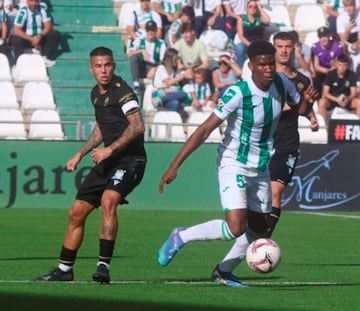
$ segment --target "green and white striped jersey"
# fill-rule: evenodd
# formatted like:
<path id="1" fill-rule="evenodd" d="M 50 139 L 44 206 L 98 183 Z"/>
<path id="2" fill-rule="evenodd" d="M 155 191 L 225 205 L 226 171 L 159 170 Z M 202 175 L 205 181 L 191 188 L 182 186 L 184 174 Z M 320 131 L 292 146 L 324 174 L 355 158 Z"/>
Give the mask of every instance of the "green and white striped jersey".
<path id="1" fill-rule="evenodd" d="M 256 86 L 251 78 L 246 81 L 239 81 L 233 86 L 229 87 L 220 99 L 214 112 L 219 118 L 223 120 L 227 119 L 227 126 L 225 132 L 225 137 L 222 143 L 219 147 L 219 156 L 218 160 L 219 166 L 227 158 L 234 159 L 244 165 L 244 168 L 257 169 L 264 172 L 267 168 L 269 160 L 273 152 L 273 135 L 276 129 L 281 113 L 284 102 L 290 102 L 285 99 L 289 95 L 293 98 L 293 103 L 298 104 L 300 100 L 300 96 L 293 84 L 285 75 L 279 73 L 275 74 L 274 81 L 267 92 L 262 91 Z"/>
<path id="2" fill-rule="evenodd" d="M 185 6 L 190 4 L 190 0 L 164 0 L 166 1 L 160 0 L 153 0 L 153 2 L 155 2 L 160 3 L 163 10 L 168 13 L 172 14 L 181 12 L 182 8 Z"/>
<path id="3" fill-rule="evenodd" d="M 27 6 L 23 6 L 19 11 L 15 19 L 14 24 L 23 28 L 27 35 L 33 36 L 40 34 L 44 23 L 53 20 L 45 8 L 41 6 L 34 12 L 29 10 Z"/>

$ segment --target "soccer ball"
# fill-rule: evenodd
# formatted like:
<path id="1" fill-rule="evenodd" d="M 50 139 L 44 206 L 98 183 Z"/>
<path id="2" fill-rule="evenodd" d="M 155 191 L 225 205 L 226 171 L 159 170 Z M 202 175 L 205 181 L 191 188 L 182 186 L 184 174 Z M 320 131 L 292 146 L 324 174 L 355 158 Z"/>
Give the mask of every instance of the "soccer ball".
<path id="1" fill-rule="evenodd" d="M 261 238 L 252 242 L 249 246 L 247 250 L 246 256 L 246 260 L 249 267 L 253 270 L 260 273 L 267 273 L 271 272 L 275 270 L 279 264 L 281 260 L 281 252 L 279 247 L 277 243 L 271 239 L 265 238 Z"/>

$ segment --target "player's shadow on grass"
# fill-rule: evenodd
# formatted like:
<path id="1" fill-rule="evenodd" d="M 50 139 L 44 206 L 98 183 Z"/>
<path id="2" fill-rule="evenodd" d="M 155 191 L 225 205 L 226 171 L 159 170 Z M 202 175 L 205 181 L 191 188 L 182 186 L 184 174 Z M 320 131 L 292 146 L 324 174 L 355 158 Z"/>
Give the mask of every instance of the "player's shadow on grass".
<path id="1" fill-rule="evenodd" d="M 58 255 L 57 257 L 51 256 L 52 257 L 43 256 L 33 257 L 35 256 L 29 257 L 22 257 L 16 256 L 18 257 L 14 257 L 0 258 L 0 262 L 13 261 L 19 261 L 38 260 L 57 260 L 59 259 Z M 77 260 L 87 259 L 90 260 L 98 259 L 98 257 L 96 256 L 77 256 Z M 118 259 L 122 258 L 122 259 L 131 257 L 129 256 L 114 256 L 111 258 L 115 259 L 119 258 Z"/>
<path id="2" fill-rule="evenodd" d="M 44 311 L 82 310 L 91 311 L 97 311 L 101 310 L 112 311 L 117 311 L 121 310 L 128 311 L 191 311 L 222 311 L 226 310 L 231 311 L 273 311 L 273 309 L 269 308 L 236 308 L 202 306 L 165 304 L 157 304 L 148 302 L 138 303 L 140 302 L 122 301 L 112 301 L 78 298 L 53 297 L 33 296 L 5 294 L 0 293 L 1 306 L 3 310 L 20 310 L 25 311 L 29 310 Z M 282 309 L 277 308 L 277 311 L 289 311 L 286 308 Z"/>

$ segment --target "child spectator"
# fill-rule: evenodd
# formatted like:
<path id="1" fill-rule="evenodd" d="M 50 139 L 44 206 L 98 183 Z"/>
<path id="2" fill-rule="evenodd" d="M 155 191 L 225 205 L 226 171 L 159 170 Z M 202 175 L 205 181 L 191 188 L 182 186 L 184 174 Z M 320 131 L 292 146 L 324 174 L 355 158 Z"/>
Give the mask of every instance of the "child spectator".
<path id="1" fill-rule="evenodd" d="M 189 112 L 194 111 L 212 111 L 215 106 L 214 102 L 211 99 L 211 92 L 210 85 L 207 78 L 208 76 L 208 70 L 204 68 L 196 68 L 194 71 L 194 80 L 183 87 L 184 90 L 188 95 L 187 101 L 190 105 L 191 109 L 188 109 Z"/>

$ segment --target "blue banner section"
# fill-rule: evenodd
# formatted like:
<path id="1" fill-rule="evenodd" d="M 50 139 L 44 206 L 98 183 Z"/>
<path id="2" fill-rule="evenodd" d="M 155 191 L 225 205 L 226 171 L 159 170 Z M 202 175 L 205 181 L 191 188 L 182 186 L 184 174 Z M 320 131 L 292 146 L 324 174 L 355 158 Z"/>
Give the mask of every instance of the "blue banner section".
<path id="1" fill-rule="evenodd" d="M 355 145 L 346 144 L 342 145 L 301 145 L 301 156 L 298 162 L 292 182 L 288 187 L 283 198 L 283 205 L 284 209 L 321 210 L 325 210 L 329 209 L 336 210 L 360 210 L 360 164 L 357 162 L 360 157 L 360 145 Z"/>

